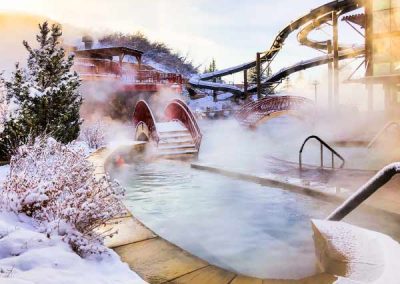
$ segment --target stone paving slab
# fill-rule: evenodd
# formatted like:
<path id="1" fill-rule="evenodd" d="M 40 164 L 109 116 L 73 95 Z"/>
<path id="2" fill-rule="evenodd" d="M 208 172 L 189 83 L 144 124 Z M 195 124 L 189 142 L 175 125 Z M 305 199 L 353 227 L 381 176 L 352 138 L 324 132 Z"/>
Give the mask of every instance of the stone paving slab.
<path id="1" fill-rule="evenodd" d="M 113 232 L 118 231 L 118 233 L 112 237 L 105 238 L 105 243 L 107 247 L 112 248 L 128 244 L 153 238 L 157 237 L 153 232 L 148 229 L 138 221 L 129 215 L 128 217 L 117 219 L 104 227 L 100 228 L 100 231 L 106 231 L 108 230 Z"/>
<path id="2" fill-rule="evenodd" d="M 207 266 L 203 268 L 190 273 L 168 282 L 166 283 L 183 284 L 205 284 L 203 283 L 212 284 L 226 284 L 231 283 L 232 279 L 233 279 L 237 276 L 232 272 L 227 271 L 214 266 Z"/>
<path id="3" fill-rule="evenodd" d="M 193 256 L 174 245 L 158 237 L 152 239 L 126 245 L 115 248 L 116 253 L 120 255 L 121 259 L 125 262 L 146 281 L 156 284 L 166 282 L 184 275 L 204 267 L 208 266 L 208 263 L 200 259 Z"/>
<path id="4" fill-rule="evenodd" d="M 243 276 L 237 276 L 232 280 L 231 284 L 263 284 L 263 280 L 261 279 L 251 277 Z"/>

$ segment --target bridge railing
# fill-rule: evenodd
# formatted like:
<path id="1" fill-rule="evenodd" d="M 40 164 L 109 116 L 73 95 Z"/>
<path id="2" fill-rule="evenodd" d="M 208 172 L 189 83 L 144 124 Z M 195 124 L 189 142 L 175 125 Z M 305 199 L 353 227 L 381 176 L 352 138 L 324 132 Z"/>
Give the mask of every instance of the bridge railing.
<path id="1" fill-rule="evenodd" d="M 166 108 L 165 111 L 165 115 L 167 119 L 172 120 L 176 119 L 182 122 L 189 131 L 194 141 L 197 150 L 199 151 L 202 138 L 202 134 L 195 118 L 188 106 L 182 101 L 178 99 L 174 99 Z"/>
<path id="2" fill-rule="evenodd" d="M 334 156 L 338 157 L 342 162 L 340 166 L 342 169 L 345 163 L 345 159 L 336 151 L 324 141 L 316 135 L 312 135 L 307 138 L 306 138 L 301 147 L 299 151 L 299 165 L 300 171 L 302 168 L 302 164 L 303 166 L 302 160 L 302 156 L 303 150 L 306 144 L 309 140 L 314 139 L 320 142 L 320 164 L 322 169 L 324 166 L 323 149 L 324 147 L 328 149 L 331 153 L 331 167 L 334 168 Z"/>
<path id="3" fill-rule="evenodd" d="M 366 183 L 362 186 L 351 196 L 341 205 L 330 214 L 326 219 L 333 221 L 339 221 L 341 220 L 360 205 L 363 202 L 383 186 L 395 175 L 400 173 L 400 163 L 392 163 L 382 169 L 373 177 Z"/>
<path id="4" fill-rule="evenodd" d="M 136 128 L 140 123 L 144 123 L 148 127 L 151 137 L 148 138 L 150 138 L 158 144 L 159 142 L 159 135 L 157 129 L 156 122 L 153 114 L 150 108 L 146 102 L 142 100 L 141 100 L 136 104 L 133 116 L 133 123 L 135 127 Z"/>
<path id="5" fill-rule="evenodd" d="M 267 115 L 274 112 L 299 109 L 301 105 L 307 105 L 307 104 L 311 105 L 313 103 L 307 99 L 302 97 L 290 96 L 269 96 L 257 101 L 252 101 L 243 105 L 241 109 L 235 113 L 235 117 L 240 121 L 244 121 L 254 113 L 262 114 Z"/>

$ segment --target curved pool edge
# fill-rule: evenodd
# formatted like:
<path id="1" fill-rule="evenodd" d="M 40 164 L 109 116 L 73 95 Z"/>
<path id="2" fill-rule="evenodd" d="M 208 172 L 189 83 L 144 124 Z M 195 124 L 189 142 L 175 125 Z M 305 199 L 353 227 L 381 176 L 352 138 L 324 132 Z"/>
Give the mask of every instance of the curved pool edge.
<path id="1" fill-rule="evenodd" d="M 263 174 L 251 172 L 240 169 L 231 168 L 218 165 L 197 162 L 195 163 L 191 163 L 191 167 L 195 169 L 223 175 L 229 177 L 235 178 L 260 184 L 270 186 L 274 186 L 282 188 L 330 202 L 337 202 L 342 203 L 355 191 L 347 188 L 333 186 L 318 182 L 310 182 L 309 180 L 300 178 L 287 178 L 280 175 L 270 173 L 268 174 Z M 380 197 L 367 199 L 364 204 L 359 207 L 368 210 L 374 210 L 392 216 L 400 221 L 400 202 L 395 201 L 398 199 L 383 198 Z"/>
<path id="2" fill-rule="evenodd" d="M 339 278 L 331 274 L 322 272 L 313 276 L 298 280 L 284 280 L 262 279 L 241 275 L 213 265 L 197 257 L 159 236 L 148 228 L 135 217 L 130 212 L 124 217 L 120 217 L 101 230 L 118 230 L 118 233 L 112 238 L 106 240 L 105 244 L 116 252 L 120 256 L 122 261 L 128 264 L 131 269 L 149 283 L 217 283 L 247 284 L 258 283 L 268 284 L 289 283 L 295 284 L 316 283 L 333 283 Z M 114 154 L 120 151 L 121 148 L 102 148 L 89 155 L 88 160 L 95 166 L 95 175 L 102 178 L 106 173 L 106 165 Z M 132 150 L 141 147 L 142 143 L 134 143 L 124 146 L 125 149 Z"/>

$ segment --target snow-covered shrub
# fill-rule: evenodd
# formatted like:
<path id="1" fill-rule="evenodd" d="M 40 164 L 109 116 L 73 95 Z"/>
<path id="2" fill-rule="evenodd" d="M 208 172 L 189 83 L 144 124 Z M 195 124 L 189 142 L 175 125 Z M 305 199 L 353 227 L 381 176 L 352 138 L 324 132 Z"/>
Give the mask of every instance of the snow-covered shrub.
<path id="1" fill-rule="evenodd" d="M 86 142 L 88 146 L 92 149 L 97 149 L 106 144 L 105 139 L 105 128 L 104 124 L 100 121 L 95 121 L 97 122 L 91 123 L 86 122 L 81 126 L 80 139 L 81 140 L 85 142 Z"/>
<path id="2" fill-rule="evenodd" d="M 2 195 L 2 205 L 5 209 L 17 213 L 21 213 L 33 218 L 40 231 L 45 233 L 49 236 L 56 234 L 62 236 L 63 240 L 70 244 L 73 250 L 82 256 L 104 252 L 103 240 L 106 235 L 101 235 L 95 232 L 94 229 L 112 219 L 124 215 L 125 209 L 120 200 L 123 192 L 120 186 L 107 177 L 99 178 L 94 176 L 94 168 L 91 163 L 86 160 L 83 155 L 67 145 L 63 145 L 52 138 L 37 138 L 34 143 L 20 147 L 17 152 L 12 158 L 10 164 L 10 171 L 4 184 Z M 112 235 L 114 231 L 107 234 Z"/>

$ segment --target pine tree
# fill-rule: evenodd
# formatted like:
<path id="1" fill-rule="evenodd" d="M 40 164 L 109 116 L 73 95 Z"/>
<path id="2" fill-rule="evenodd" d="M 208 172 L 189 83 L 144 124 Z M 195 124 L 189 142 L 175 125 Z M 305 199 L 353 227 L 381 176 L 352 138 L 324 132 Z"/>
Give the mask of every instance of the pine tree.
<path id="1" fill-rule="evenodd" d="M 79 110 L 82 103 L 82 98 L 78 91 L 80 84 L 79 78 L 76 72 L 71 71 L 73 64 L 73 55 L 66 57 L 65 51 L 60 45 L 59 40 L 62 34 L 60 26 L 53 24 L 50 28 L 49 23 L 45 22 L 39 26 L 39 33 L 36 38 L 39 44 L 39 48 L 32 48 L 26 41 L 22 42 L 29 54 L 27 64 L 27 70 L 22 70 L 17 63 L 16 68 L 10 81 L 6 82 L 7 98 L 18 106 L 18 109 L 9 121 L 0 137 L 0 153 L 3 157 L 9 157 L 11 149 L 6 145 L 20 146 L 30 137 L 32 138 L 43 135 L 49 135 L 64 144 L 78 138 L 81 121 L 79 114 Z M 19 140 L 11 134 L 16 131 L 18 132 Z M 14 138 L 18 141 L 8 141 Z"/>
<path id="2" fill-rule="evenodd" d="M 257 84 L 257 71 L 255 67 L 248 69 L 248 73 L 247 77 L 248 83 L 253 84 Z M 271 69 L 269 66 L 261 75 L 261 83 L 263 83 L 272 73 Z M 262 85 L 262 89 L 261 93 L 266 94 L 273 92 L 268 86 Z"/>
<path id="3" fill-rule="evenodd" d="M 213 58 L 209 65 L 207 66 L 209 67 L 205 67 L 204 73 L 209 73 L 217 71 L 216 62 L 214 58 Z"/>

